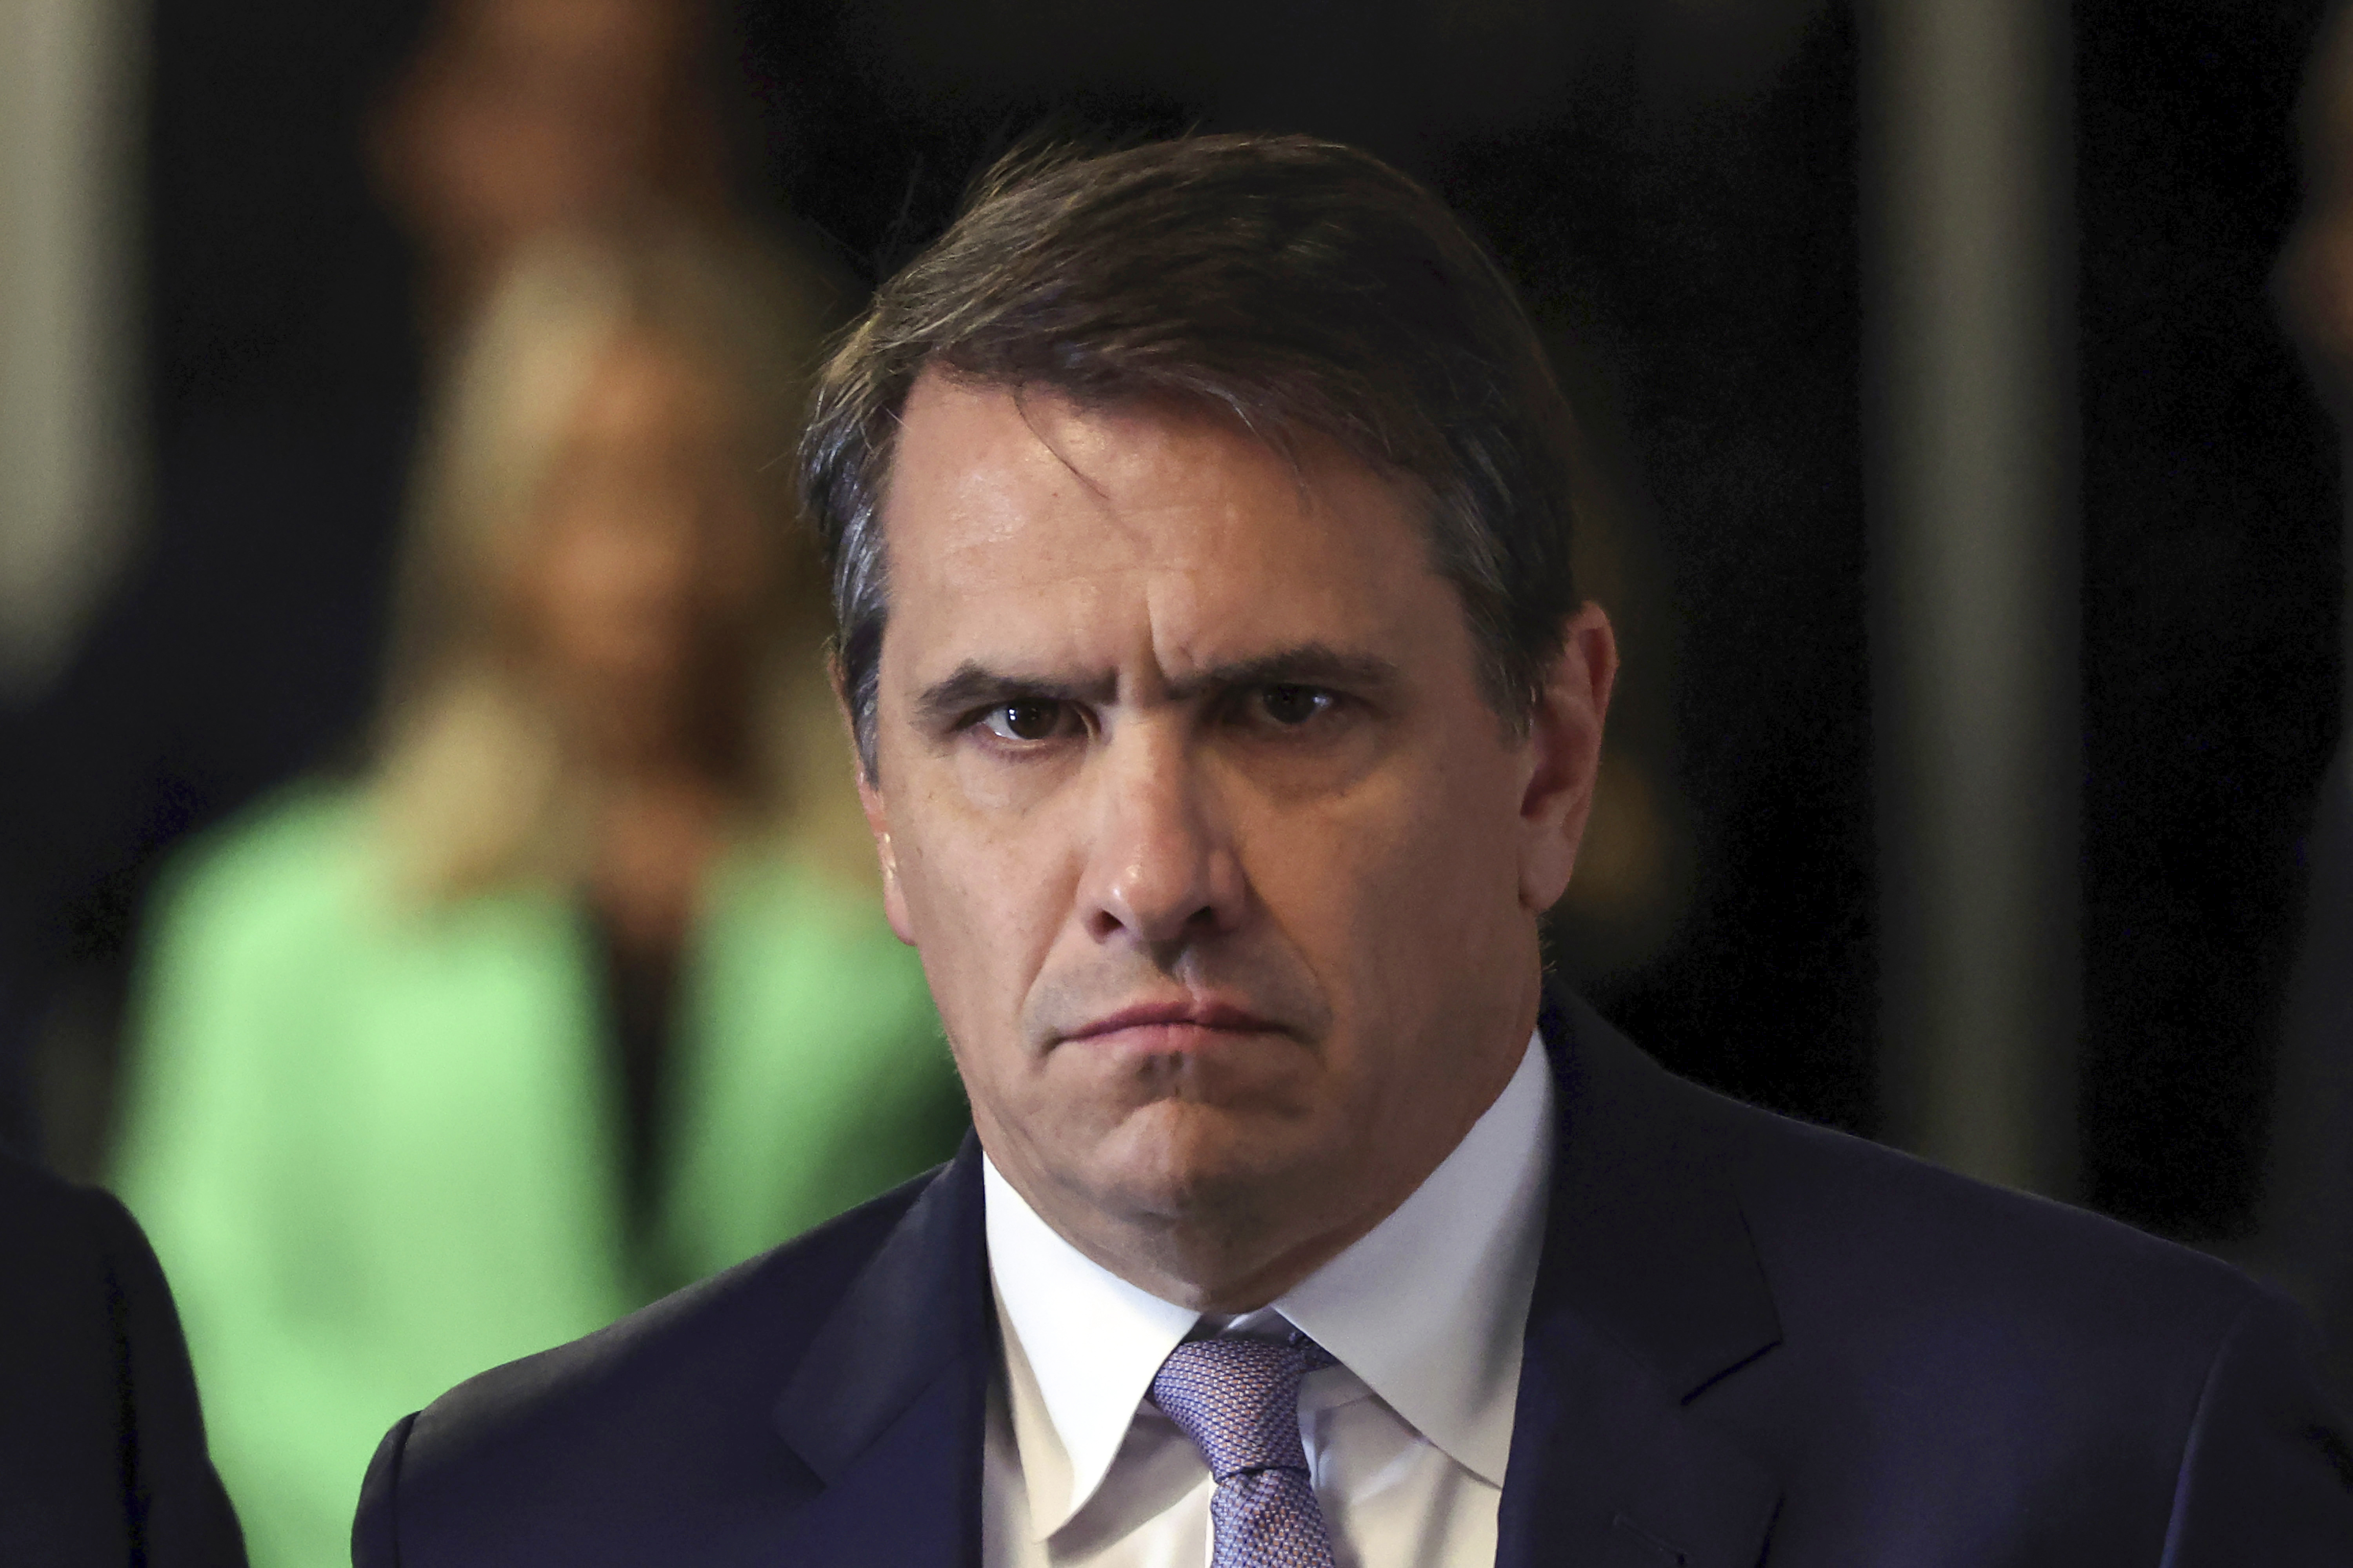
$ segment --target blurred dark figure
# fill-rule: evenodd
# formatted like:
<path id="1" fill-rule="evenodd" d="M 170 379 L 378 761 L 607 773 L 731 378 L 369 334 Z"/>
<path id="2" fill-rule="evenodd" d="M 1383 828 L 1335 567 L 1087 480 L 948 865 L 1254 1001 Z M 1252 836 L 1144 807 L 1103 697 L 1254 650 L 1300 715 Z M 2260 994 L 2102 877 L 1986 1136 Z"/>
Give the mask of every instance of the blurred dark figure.
<path id="1" fill-rule="evenodd" d="M 845 736 L 824 678 L 822 584 L 776 455 L 787 449 L 825 317 L 806 283 L 744 242 L 635 225 L 627 235 L 530 242 L 459 342 L 419 452 L 391 679 L 374 757 L 360 777 L 292 788 L 199 837 L 160 880 L 133 991 L 120 1187 L 174 1272 L 214 1417 L 215 1448 L 261 1568 L 304 1568 L 342 1552 L 358 1483 L 379 1432 L 459 1377 L 574 1337 L 791 1237 L 953 1153 L 965 1109 L 917 959 L 886 924 Z"/>
<path id="2" fill-rule="evenodd" d="M 441 0 L 436 26 L 375 125 L 370 160 L 380 188 L 417 247 L 421 268 L 417 296 L 428 341 L 438 341 L 470 314 L 516 246 L 539 234 L 644 216 L 652 206 L 715 218 L 728 205 L 717 107 L 700 69 L 709 41 L 710 19 L 697 0 Z"/>
<path id="3" fill-rule="evenodd" d="M 206 1454 L 202 1418 L 171 1294 L 143 1237 L 121 1205 L 102 1193 L 70 1186 L 26 1163 L 0 1154 L 0 1562 L 53 1568 L 240 1568 L 245 1560 L 237 1522 Z"/>
<path id="4" fill-rule="evenodd" d="M 548 227 L 620 221 L 652 205 L 715 216 L 727 195 L 709 16 L 700 0 L 440 0 L 421 15 L 417 46 L 376 101 L 364 150 L 375 186 L 409 242 L 414 307 L 409 323 L 344 322 L 397 343 L 319 342 L 309 349 L 322 368 L 269 390 L 206 403 L 161 437 L 153 544 L 59 681 L 32 710 L 0 721 L 0 1140 L 37 1146 L 69 1174 L 93 1173 L 107 1128 L 112 1054 L 132 916 L 159 855 L 182 837 L 353 742 L 378 685 L 393 544 L 423 384 L 446 339 L 517 241 Z"/>
<path id="5" fill-rule="evenodd" d="M 2339 1396 L 2353 1396 L 2353 737 L 2344 737 L 2325 782 L 2306 852 L 2307 902 L 2303 942 L 2285 1016 L 2264 1231 L 2264 1262 L 2304 1297 L 2324 1323 Z M 2307 74 L 2301 110 L 2306 162 L 2306 207 L 2279 267 L 2278 282 L 2285 311 L 2341 430 L 2353 441 L 2353 6 L 2339 5 L 2324 26 Z"/>

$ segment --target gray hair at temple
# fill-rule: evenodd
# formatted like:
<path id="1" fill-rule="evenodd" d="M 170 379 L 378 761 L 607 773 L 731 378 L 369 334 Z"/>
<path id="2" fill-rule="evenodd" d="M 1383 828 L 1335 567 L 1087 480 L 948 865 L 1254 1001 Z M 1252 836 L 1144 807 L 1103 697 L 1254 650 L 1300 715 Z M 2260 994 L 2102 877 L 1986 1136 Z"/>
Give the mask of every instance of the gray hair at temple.
<path id="1" fill-rule="evenodd" d="M 880 655 L 889 609 L 887 550 L 879 516 L 901 410 L 926 370 L 976 384 L 1053 393 L 1090 409 L 1169 401 L 1221 411 L 1282 451 L 1303 437 L 1322 437 L 1424 499 L 1433 566 L 1456 587 L 1477 645 L 1488 701 L 1520 731 L 1578 601 L 1571 566 L 1571 528 L 1584 480 L 1577 425 L 1523 304 L 1497 265 L 1437 198 L 1414 181 L 1357 149 L 1297 135 L 1194 136 L 1100 153 L 1016 154 L 989 172 L 946 235 L 886 283 L 821 374 L 801 452 L 802 499 L 827 555 L 836 626 L 835 674 L 867 776 L 873 777 Z"/>

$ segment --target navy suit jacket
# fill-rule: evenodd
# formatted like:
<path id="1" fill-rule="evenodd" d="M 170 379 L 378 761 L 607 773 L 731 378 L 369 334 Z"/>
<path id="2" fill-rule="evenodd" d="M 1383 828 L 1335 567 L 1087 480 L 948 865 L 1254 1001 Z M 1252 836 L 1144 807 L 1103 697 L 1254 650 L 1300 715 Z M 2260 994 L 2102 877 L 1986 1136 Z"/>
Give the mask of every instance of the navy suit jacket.
<path id="1" fill-rule="evenodd" d="M 2295 1310 L 2222 1264 L 2081 1212 L 1978 1185 L 1878 1147 L 1735 1104 L 1668 1075 L 1580 1005 L 1547 1016 L 1560 1117 L 1553 1186 L 1499 1523 L 1504 1568 L 1740 1568 L 1849 1564 L 1987 1568 L 2353 1563 L 2353 1456 L 2306 1362 Z M 999 1354 L 985 1247 L 979 1153 L 971 1142 L 951 1164 L 793 1243 L 570 1345 L 484 1373 L 397 1425 L 383 1443 L 364 1483 L 353 1540 L 357 1568 L 656 1564 L 979 1568 L 984 1414 Z"/>
<path id="2" fill-rule="evenodd" d="M 71 1185 L 14 1157 L 0 1156 L 0 1563 L 57 1568 L 245 1568 L 238 1524 L 208 1457 L 193 1377 L 172 1299 L 153 1253 L 131 1215 L 109 1194 Z"/>

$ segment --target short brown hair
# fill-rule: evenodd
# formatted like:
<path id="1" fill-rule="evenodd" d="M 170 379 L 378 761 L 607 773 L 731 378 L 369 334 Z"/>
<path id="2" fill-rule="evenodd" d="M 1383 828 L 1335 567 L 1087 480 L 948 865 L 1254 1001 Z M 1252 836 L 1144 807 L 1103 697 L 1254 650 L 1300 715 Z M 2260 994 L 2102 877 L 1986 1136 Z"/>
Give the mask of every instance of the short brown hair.
<path id="1" fill-rule="evenodd" d="M 875 768 L 874 709 L 887 603 L 887 561 L 878 516 L 899 415 L 915 381 L 927 368 L 980 384 L 1051 391 L 1089 408 L 1171 398 L 1220 409 L 1278 447 L 1302 433 L 1321 436 L 1426 497 L 1434 567 L 1456 586 L 1480 651 L 1484 688 L 1498 714 L 1520 728 L 1577 603 L 1569 556 L 1578 458 L 1575 423 L 1524 306 L 1495 262 L 1424 187 L 1360 150 L 1297 135 L 1194 136 L 1095 154 L 1017 155 L 991 170 L 946 235 L 888 281 L 821 374 L 800 459 L 804 499 L 830 567 L 839 677 L 867 773 Z"/>

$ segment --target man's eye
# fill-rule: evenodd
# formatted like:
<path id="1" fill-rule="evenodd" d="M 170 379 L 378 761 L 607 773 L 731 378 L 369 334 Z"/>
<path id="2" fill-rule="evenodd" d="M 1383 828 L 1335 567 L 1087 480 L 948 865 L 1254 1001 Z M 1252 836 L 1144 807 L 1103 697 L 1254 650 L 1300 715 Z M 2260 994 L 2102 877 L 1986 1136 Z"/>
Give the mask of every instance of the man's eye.
<path id="1" fill-rule="evenodd" d="M 1331 692 L 1308 686 L 1280 684 L 1265 688 L 1261 694 L 1260 702 L 1267 717 L 1281 727 L 1295 727 L 1329 710 L 1336 700 Z"/>
<path id="2" fill-rule="evenodd" d="M 1052 738 L 1062 729 L 1066 715 L 1063 703 L 1049 700 L 1021 700 L 1001 704 L 988 710 L 981 720 L 987 729 L 999 739 L 1020 742 L 1036 742 Z"/>

